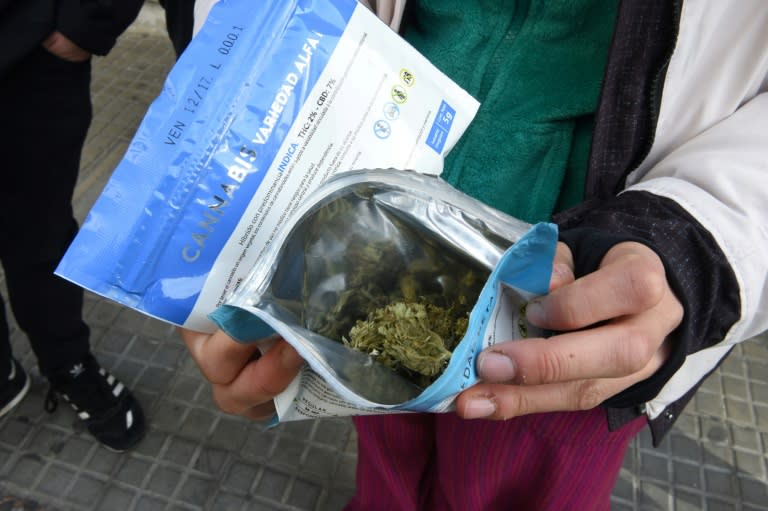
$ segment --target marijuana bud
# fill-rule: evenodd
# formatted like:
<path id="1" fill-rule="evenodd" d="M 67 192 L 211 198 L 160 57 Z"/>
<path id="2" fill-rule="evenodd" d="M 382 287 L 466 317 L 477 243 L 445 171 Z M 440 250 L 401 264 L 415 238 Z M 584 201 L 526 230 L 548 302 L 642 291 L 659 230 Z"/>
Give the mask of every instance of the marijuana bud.
<path id="1" fill-rule="evenodd" d="M 396 302 L 371 311 L 365 320 L 359 320 L 349 333 L 349 339 L 343 338 L 344 343 L 352 348 L 370 354 L 374 359 L 395 370 L 403 369 L 427 378 L 417 378 L 422 384 L 439 375 L 448 363 L 451 355 L 449 347 L 457 342 L 452 335 L 455 331 L 451 326 L 455 319 L 451 318 L 447 310 L 436 306 L 428 306 L 422 303 Z M 435 330 L 441 329 L 452 337 L 446 338 Z"/>
<path id="2" fill-rule="evenodd" d="M 303 282 L 305 302 L 304 322 L 307 328 L 370 355 L 379 362 L 401 373 L 419 386 L 426 387 L 440 375 L 447 365 L 453 350 L 465 334 L 471 309 L 490 273 L 453 249 L 437 245 L 427 231 L 423 232 L 415 225 L 378 211 L 373 214 L 370 205 L 340 198 L 319 209 L 305 247 L 305 259 L 313 261 L 322 260 L 323 264 L 306 264 Z M 383 227 L 375 232 L 359 227 L 360 217 L 376 215 L 375 221 Z M 343 282 L 330 299 L 317 300 L 318 290 L 330 288 L 329 282 Z"/>

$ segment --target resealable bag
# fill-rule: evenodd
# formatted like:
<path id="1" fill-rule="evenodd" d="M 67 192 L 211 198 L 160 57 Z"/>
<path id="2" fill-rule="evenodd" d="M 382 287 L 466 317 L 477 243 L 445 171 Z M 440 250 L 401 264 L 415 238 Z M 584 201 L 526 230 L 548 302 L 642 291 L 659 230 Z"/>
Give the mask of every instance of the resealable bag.
<path id="1" fill-rule="evenodd" d="M 172 69 L 159 96 L 149 108 L 128 149 L 55 273 L 81 286 L 154 317 L 195 330 L 210 332 L 215 327 L 206 317 L 235 290 L 307 194 L 331 176 L 352 169 L 370 167 L 415 168 L 432 175 L 441 173 L 444 156 L 455 144 L 477 111 L 479 104 L 356 0 L 222 0 L 213 7 L 204 25 Z"/>
<path id="2" fill-rule="evenodd" d="M 231 336 L 242 341 L 255 341 L 276 332 L 293 345 L 308 363 L 286 391 L 275 399 L 279 421 L 326 416 L 408 411 L 449 411 L 457 394 L 477 382 L 475 355 L 497 342 L 544 334 L 525 320 L 524 308 L 530 299 L 547 293 L 557 240 L 557 226 L 546 223 L 530 225 L 487 206 L 455 189 L 438 177 L 389 169 L 348 172 L 334 177 L 312 193 L 280 231 L 250 275 L 225 304 L 212 314 L 212 319 Z"/>

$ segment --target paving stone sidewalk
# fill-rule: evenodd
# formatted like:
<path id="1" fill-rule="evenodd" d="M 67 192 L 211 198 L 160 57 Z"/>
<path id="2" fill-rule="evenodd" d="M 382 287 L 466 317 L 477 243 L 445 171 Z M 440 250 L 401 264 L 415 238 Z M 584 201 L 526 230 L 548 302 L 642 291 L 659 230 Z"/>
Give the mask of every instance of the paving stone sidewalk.
<path id="1" fill-rule="evenodd" d="M 46 510 L 55 511 L 298 510 L 340 511 L 354 489 L 355 433 L 347 419 L 331 419 L 285 424 L 271 429 L 217 412 L 207 388 L 172 327 L 88 294 L 85 315 L 92 328 L 94 350 L 101 362 L 133 389 L 147 411 L 150 433 L 132 452 L 117 454 L 100 447 L 83 429 L 72 412 L 64 407 L 51 416 L 42 410 L 46 389 L 24 337 L 17 329 L 13 334 L 14 351 L 33 378 L 30 394 L 12 414 L 0 420 L 0 511 Z M 768 511 L 768 338 L 755 339 L 736 348 L 721 368 L 711 375 L 661 447 L 653 449 L 646 431 L 631 444 L 612 500 L 615 511 L 646 510 Z M 110 56 L 95 60 L 93 93 L 95 116 L 86 147 L 74 200 L 78 217 L 82 220 L 125 150 L 149 103 L 157 96 L 174 56 L 157 17 L 148 16 L 126 32 Z"/>

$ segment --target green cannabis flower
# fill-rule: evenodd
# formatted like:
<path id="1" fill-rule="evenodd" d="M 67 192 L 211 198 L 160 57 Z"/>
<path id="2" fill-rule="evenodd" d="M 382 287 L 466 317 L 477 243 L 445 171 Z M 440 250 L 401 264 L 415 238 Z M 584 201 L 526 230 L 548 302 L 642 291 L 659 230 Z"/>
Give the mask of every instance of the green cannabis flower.
<path id="1" fill-rule="evenodd" d="M 358 321 L 349 333 L 349 338 L 343 338 L 344 343 L 354 349 L 370 354 L 374 359 L 395 370 L 404 369 L 408 372 L 420 375 L 415 383 L 425 386 L 432 380 L 440 375 L 449 362 L 452 350 L 465 333 L 467 322 L 466 317 L 456 317 L 447 309 L 429 304 L 397 302 L 372 311 L 365 320 Z"/>
<path id="2" fill-rule="evenodd" d="M 471 309 L 478 297 L 489 272 L 452 248 L 437 244 L 429 232 L 369 205 L 357 206 L 341 198 L 318 210 L 305 250 L 304 298 L 306 327 L 328 338 L 340 341 L 351 348 L 366 353 L 379 362 L 399 372 L 418 385 L 426 387 L 439 376 L 448 364 L 453 350 L 465 334 Z M 373 232 L 360 226 L 360 218 L 367 216 L 383 227 Z M 321 291 L 331 287 L 328 282 L 343 282 L 330 299 Z"/>

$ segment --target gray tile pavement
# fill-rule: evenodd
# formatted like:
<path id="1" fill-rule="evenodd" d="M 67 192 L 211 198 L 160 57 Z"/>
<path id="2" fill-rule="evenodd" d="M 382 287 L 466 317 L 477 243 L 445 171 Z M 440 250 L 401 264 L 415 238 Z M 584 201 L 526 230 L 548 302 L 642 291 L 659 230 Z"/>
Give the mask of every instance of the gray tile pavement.
<path id="1" fill-rule="evenodd" d="M 12 414 L 0 420 L 0 510 L 48 509 L 54 511 L 298 510 L 339 511 L 354 489 L 355 433 L 347 419 L 330 419 L 285 424 L 272 429 L 217 412 L 207 388 L 172 327 L 88 294 L 84 313 L 93 330 L 93 348 L 101 362 L 133 389 L 146 409 L 150 428 L 147 436 L 135 450 L 120 455 L 102 448 L 84 431 L 72 411 L 63 407 L 50 416 L 43 409 L 46 386 L 36 369 L 34 357 L 20 331 L 13 331 L 13 349 L 33 378 L 30 395 Z M 652 448 L 646 431 L 632 443 L 613 494 L 613 508 L 617 511 L 642 510 L 768 511 L 768 337 L 739 345 L 721 368 L 710 376 L 660 448 Z M 157 95 L 174 56 L 154 10 L 148 13 L 123 36 L 110 56 L 95 60 L 93 93 L 95 116 L 83 156 L 81 177 L 75 193 L 77 217 L 83 218 L 126 148 L 149 103 Z"/>

